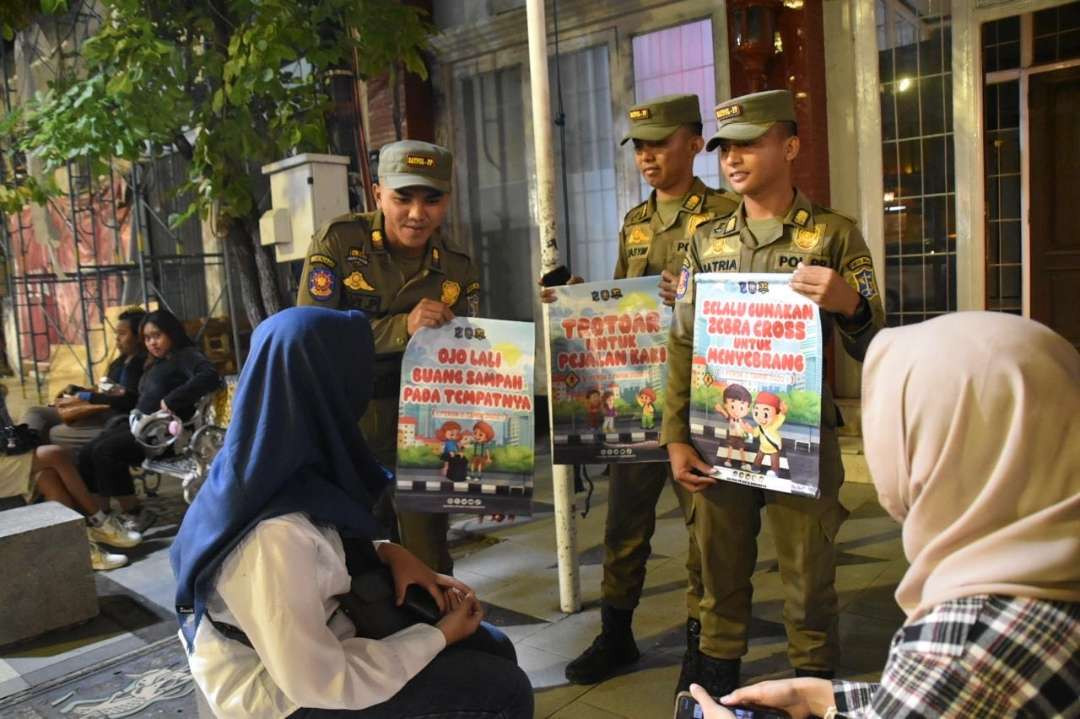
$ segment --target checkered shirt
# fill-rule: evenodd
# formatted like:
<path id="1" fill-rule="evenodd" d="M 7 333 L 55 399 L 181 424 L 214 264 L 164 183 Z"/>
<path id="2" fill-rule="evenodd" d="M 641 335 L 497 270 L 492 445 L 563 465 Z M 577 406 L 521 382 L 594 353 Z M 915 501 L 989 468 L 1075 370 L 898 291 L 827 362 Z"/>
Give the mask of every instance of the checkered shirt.
<path id="1" fill-rule="evenodd" d="M 931 717 L 983 718 L 998 717 L 1080 717 L 1080 603 L 981 595 L 944 602 L 917 623 L 901 628 L 894 636 L 881 684 L 834 681 L 834 698 L 839 717 L 854 719 L 893 719 Z"/>

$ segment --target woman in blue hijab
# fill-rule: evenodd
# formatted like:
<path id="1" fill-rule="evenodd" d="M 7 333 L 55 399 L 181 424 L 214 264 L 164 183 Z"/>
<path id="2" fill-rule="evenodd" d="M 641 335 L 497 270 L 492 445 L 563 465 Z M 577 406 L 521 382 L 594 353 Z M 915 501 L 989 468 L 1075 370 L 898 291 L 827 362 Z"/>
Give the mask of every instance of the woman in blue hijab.
<path id="1" fill-rule="evenodd" d="M 355 626 L 342 610 L 338 597 L 350 591 L 353 554 L 347 566 L 345 545 L 378 537 L 371 509 L 391 478 L 369 451 L 356 425 L 370 398 L 374 347 L 369 321 L 360 313 L 301 306 L 280 312 L 258 326 L 238 386 L 224 446 L 182 524 L 170 555 L 177 582 L 177 612 L 192 674 L 218 718 L 355 717 L 366 719 L 433 717 L 518 719 L 532 717 L 533 703 L 529 680 L 516 664 L 511 644 L 482 622 L 483 610 L 470 589 L 458 580 L 433 572 L 401 546 L 375 540 L 373 553 L 392 572 L 399 605 L 413 583 L 430 593 L 442 615 L 435 624 L 416 623 L 381 639 L 358 638 Z"/>

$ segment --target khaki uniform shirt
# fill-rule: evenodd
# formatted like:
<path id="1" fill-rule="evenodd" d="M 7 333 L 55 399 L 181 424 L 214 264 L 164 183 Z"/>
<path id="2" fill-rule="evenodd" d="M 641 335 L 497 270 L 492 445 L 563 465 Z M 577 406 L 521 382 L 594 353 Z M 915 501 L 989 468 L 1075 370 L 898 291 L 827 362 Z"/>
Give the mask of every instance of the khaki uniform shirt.
<path id="1" fill-rule="evenodd" d="M 656 191 L 652 192 L 648 200 L 633 208 L 626 214 L 619 238 L 619 250 L 613 279 L 619 279 L 658 275 L 664 270 L 677 273 L 691 238 L 698 227 L 711 220 L 728 215 L 738 206 L 738 196 L 726 191 L 712 190 L 696 177 L 679 211 L 669 222 L 663 223 L 656 209 Z"/>
<path id="2" fill-rule="evenodd" d="M 822 312 L 823 332 L 826 341 L 831 335 L 831 326 L 836 325 L 848 354 L 861 362 L 870 341 L 884 322 L 884 311 L 876 283 L 870 253 L 854 221 L 832 210 L 812 204 L 801 192 L 797 192 L 794 203 L 783 220 L 778 237 L 756 238 L 746 226 L 745 211 L 741 204 L 730 216 L 702 225 L 695 233 L 683 263 L 668 346 L 669 373 L 660 443 L 689 442 L 689 414 L 695 300 L 694 275 L 698 273 L 731 272 L 790 273 L 801 263 L 830 267 L 838 272 L 864 299 L 855 317 L 849 320 L 830 313 Z M 831 420 L 835 427 L 835 410 L 827 389 L 823 387 L 822 424 L 824 431 Z"/>
<path id="3" fill-rule="evenodd" d="M 361 310 L 369 316 L 374 333 L 376 357 L 375 398 L 397 396 L 401 357 L 409 340 L 407 316 L 421 299 L 427 298 L 445 303 L 456 316 L 477 316 L 480 288 L 477 274 L 468 255 L 456 248 L 450 247 L 438 232 L 430 238 L 420 271 L 414 277 L 406 278 L 387 248 L 381 210 L 373 213 L 343 215 L 330 221 L 318 230 L 312 240 L 304 266 L 297 298 L 297 304 Z"/>

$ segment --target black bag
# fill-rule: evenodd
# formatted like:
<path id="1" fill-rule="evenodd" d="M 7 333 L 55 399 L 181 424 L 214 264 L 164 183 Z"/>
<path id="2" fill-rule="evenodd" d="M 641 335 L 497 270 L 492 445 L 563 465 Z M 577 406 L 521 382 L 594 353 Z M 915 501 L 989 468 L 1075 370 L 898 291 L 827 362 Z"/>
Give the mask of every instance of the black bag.
<path id="1" fill-rule="evenodd" d="M 382 639 L 417 623 L 437 624 L 441 616 L 434 598 L 424 589 L 416 585 L 409 585 L 402 607 L 395 604 L 395 585 L 391 570 L 378 559 L 370 540 L 343 537 L 342 540 L 351 581 L 350 592 L 337 596 L 341 611 L 354 623 L 357 638 Z M 247 635 L 238 627 L 215 620 L 207 612 L 206 617 L 217 630 L 226 637 L 252 647 Z"/>
<path id="2" fill-rule="evenodd" d="M 5 455 L 18 455 L 28 452 L 41 445 L 43 441 L 38 431 L 31 428 L 26 424 L 19 424 L 2 427 L 2 443 L 0 447 Z"/>
<path id="3" fill-rule="evenodd" d="M 357 637 L 380 639 L 420 622 L 435 624 L 441 616 L 433 597 L 424 589 L 416 585 L 408 587 L 404 602 L 400 607 L 395 604 L 396 588 L 391 570 L 379 560 L 369 540 L 342 537 L 342 541 L 351 582 L 350 593 L 337 596 L 342 611 L 355 624 Z"/>

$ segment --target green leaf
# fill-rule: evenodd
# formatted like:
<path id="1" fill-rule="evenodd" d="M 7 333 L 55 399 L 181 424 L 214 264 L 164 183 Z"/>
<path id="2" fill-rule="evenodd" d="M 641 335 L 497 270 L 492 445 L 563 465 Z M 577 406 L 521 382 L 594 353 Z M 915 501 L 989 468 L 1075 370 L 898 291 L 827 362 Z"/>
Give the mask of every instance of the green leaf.
<path id="1" fill-rule="evenodd" d="M 111 77 L 106 86 L 106 93 L 117 95 L 130 93 L 132 89 L 132 84 L 130 75 L 124 71 Z"/>
<path id="2" fill-rule="evenodd" d="M 48 14 L 56 14 L 67 11 L 68 7 L 67 0 L 41 0 L 41 5 L 42 11 Z"/>

